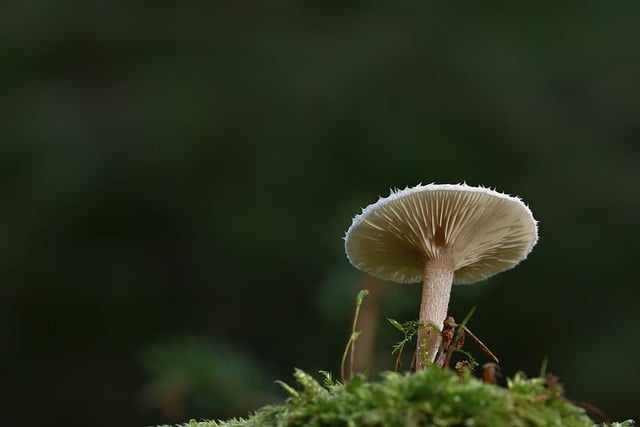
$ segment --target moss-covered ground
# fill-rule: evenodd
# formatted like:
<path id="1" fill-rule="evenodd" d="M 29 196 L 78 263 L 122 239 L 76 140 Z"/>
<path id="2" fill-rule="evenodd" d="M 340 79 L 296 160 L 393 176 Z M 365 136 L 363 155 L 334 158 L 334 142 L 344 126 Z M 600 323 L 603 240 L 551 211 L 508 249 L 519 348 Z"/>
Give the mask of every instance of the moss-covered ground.
<path id="1" fill-rule="evenodd" d="M 243 427 L 361 426 L 372 427 L 439 426 L 537 426 L 590 427 L 599 424 L 590 418 L 584 409 L 573 404 L 564 397 L 561 385 L 550 383 L 541 378 L 528 379 L 519 374 L 507 381 L 507 387 L 486 384 L 470 375 L 460 377 L 453 371 L 433 367 L 414 374 L 389 372 L 383 373 L 379 381 L 369 381 L 359 375 L 344 385 L 332 380 L 328 374 L 322 372 L 320 382 L 301 370 L 296 370 L 295 375 L 298 384 L 296 388 L 283 384 L 290 397 L 284 404 L 261 407 L 246 418 L 221 421 L 192 421 L 183 425 L 190 427 Z M 634 425 L 633 421 L 603 425 L 630 427 Z"/>

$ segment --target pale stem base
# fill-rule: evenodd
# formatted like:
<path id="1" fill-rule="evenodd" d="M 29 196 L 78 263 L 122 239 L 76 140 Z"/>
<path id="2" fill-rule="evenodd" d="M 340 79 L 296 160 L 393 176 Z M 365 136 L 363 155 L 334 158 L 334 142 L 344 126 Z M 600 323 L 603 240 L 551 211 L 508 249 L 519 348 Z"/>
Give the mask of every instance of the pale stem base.
<path id="1" fill-rule="evenodd" d="M 416 370 L 422 370 L 425 365 L 434 361 L 441 342 L 441 332 L 448 308 L 454 273 L 452 260 L 448 259 L 433 259 L 425 262 L 421 303 L 418 322 L 426 327 L 420 326 L 418 330 L 418 344 L 416 356 Z M 435 325 L 437 330 L 430 326 Z"/>

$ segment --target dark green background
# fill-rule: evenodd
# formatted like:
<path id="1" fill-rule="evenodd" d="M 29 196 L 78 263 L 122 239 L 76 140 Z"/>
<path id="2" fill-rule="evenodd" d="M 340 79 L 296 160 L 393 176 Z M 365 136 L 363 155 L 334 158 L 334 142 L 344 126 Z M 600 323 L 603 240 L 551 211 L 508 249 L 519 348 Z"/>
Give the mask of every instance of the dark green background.
<path id="1" fill-rule="evenodd" d="M 149 348 L 196 340 L 223 359 L 220 371 L 244 358 L 260 372 L 266 396 L 278 396 L 274 379 L 289 379 L 294 366 L 313 372 L 323 368 L 337 374 L 359 275 L 344 259 L 342 237 L 354 214 L 391 188 L 430 182 L 484 185 L 523 197 L 540 223 L 540 242 L 523 265 L 483 283 L 454 289 L 450 311 L 460 319 L 475 305 L 478 309 L 470 325 L 501 358 L 507 376 L 520 368 L 535 376 L 545 355 L 572 399 L 593 403 L 615 419 L 638 418 L 638 272 L 640 196 L 640 3 L 623 1 L 492 5 L 421 2 L 295 1 L 89 2 L 26 0 L 0 6 L 0 118 L 0 351 L 3 425 L 137 425 L 244 414 L 263 400 L 219 404 L 237 383 L 208 384 L 211 394 L 192 392 L 174 412 L 159 409 L 147 391 L 154 380 L 148 361 Z M 380 316 L 406 320 L 417 317 L 419 286 L 389 285 L 389 301 L 381 307 Z M 390 326 L 380 323 L 378 344 L 382 360 L 398 337 Z"/>

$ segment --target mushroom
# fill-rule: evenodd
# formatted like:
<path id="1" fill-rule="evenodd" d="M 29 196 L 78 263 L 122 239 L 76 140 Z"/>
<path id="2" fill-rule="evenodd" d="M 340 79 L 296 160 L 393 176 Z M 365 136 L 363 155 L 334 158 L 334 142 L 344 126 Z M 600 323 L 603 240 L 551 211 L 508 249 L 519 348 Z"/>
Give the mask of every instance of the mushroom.
<path id="1" fill-rule="evenodd" d="M 422 282 L 422 296 L 419 315 L 418 344 L 416 363 L 417 370 L 434 361 L 441 342 L 441 332 L 446 315 L 453 284 L 472 284 L 515 266 L 529 254 L 538 239 L 537 223 L 528 207 L 518 198 L 483 187 L 474 187 L 463 184 L 452 185 L 440 184 L 421 185 L 393 191 L 389 195 L 366 207 L 355 217 L 344 238 L 347 258 L 357 268 L 377 278 L 402 283 Z"/>

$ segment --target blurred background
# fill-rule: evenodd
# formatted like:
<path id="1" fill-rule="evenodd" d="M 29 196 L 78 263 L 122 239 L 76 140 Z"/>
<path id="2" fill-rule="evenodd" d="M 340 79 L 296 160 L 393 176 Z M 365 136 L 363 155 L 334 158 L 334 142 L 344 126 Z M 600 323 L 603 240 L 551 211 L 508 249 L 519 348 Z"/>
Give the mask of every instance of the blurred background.
<path id="1" fill-rule="evenodd" d="M 637 259 L 640 248 L 640 77 L 640 3 L 615 1 L 518 5 L 403 3 L 345 1 L 209 2 L 84 2 L 25 0 L 0 6 L 0 112 L 0 342 L 2 425 L 146 425 L 245 415 L 250 409 L 284 398 L 274 380 L 290 381 L 293 369 L 338 371 L 359 288 L 368 287 L 374 296 L 364 301 L 359 354 L 370 375 L 394 367 L 391 346 L 403 337 L 384 318 L 416 319 L 420 286 L 380 283 L 360 274 L 345 259 L 342 238 L 354 215 L 394 187 L 433 182 L 483 185 L 523 197 L 539 222 L 541 240 L 524 264 L 484 282 L 454 288 L 450 312 L 460 320 L 476 305 L 469 327 L 500 357 L 506 376 L 522 370 L 535 377 L 545 356 L 572 400 L 594 404 L 613 419 L 639 418 L 637 399 L 639 337 Z"/>

